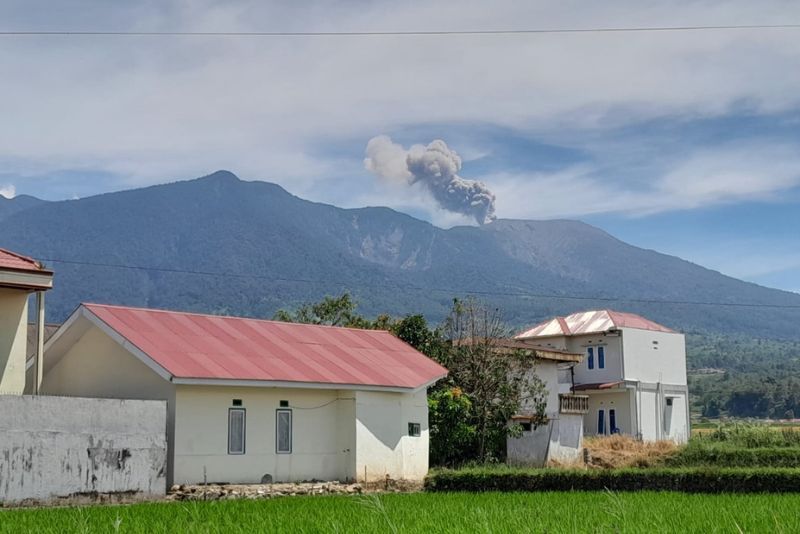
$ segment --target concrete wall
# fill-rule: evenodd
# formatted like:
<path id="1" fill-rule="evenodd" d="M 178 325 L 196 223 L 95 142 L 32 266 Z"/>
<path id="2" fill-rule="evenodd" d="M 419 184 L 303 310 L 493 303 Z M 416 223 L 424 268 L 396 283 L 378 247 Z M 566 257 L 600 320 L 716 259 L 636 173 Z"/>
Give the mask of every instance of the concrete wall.
<path id="1" fill-rule="evenodd" d="M 588 356 L 582 362 L 575 366 L 575 384 L 590 383 L 603 383 L 623 380 L 622 345 L 620 336 L 599 334 L 589 334 L 591 335 L 577 336 L 568 338 L 566 349 L 572 352 L 579 353 L 586 355 L 589 347 L 593 347 L 594 355 L 594 369 L 588 369 Z M 604 348 L 604 368 L 600 370 L 598 360 L 597 349 L 600 345 Z"/>
<path id="2" fill-rule="evenodd" d="M 175 401 L 175 387 L 154 372 L 103 332 L 94 326 L 89 326 L 85 331 L 67 350 L 57 361 L 53 362 L 49 351 L 45 356 L 45 372 L 42 385 L 42 392 L 47 395 L 60 395 L 125 399 L 160 400 L 167 401 L 167 419 L 164 427 L 167 433 L 169 461 L 166 481 L 171 484 L 173 480 L 172 466 L 172 453 L 174 449 L 174 438 L 173 429 Z"/>
<path id="3" fill-rule="evenodd" d="M 683 334 L 658 332 L 625 328 L 622 335 L 625 364 L 625 379 L 653 383 L 660 382 L 664 384 L 687 385 L 685 339 Z"/>
<path id="4" fill-rule="evenodd" d="M 382 480 L 388 475 L 392 479 L 422 480 L 428 472 L 429 437 L 427 393 L 424 389 L 414 393 L 389 393 L 360 391 L 356 393 L 356 476 L 358 480 L 365 480 L 365 467 L 367 481 Z M 420 436 L 409 436 L 407 423 L 420 423 Z"/>
<path id="5" fill-rule="evenodd" d="M 25 367 L 27 336 L 28 292 L 16 289 L 0 288 L 0 394 L 21 394 L 25 386 Z"/>
<path id="6" fill-rule="evenodd" d="M 582 458 L 583 416 L 578 414 L 555 414 L 546 425 L 541 426 L 529 432 L 523 432 L 519 438 L 507 438 L 507 462 L 511 465 L 542 467 L 549 461 L 553 461 L 563 464 L 569 464 L 577 462 Z"/>
<path id="7" fill-rule="evenodd" d="M 677 386 L 646 384 L 648 385 L 640 385 L 639 390 L 636 394 L 639 399 L 641 430 L 641 438 L 647 441 L 664 440 L 670 440 L 680 443 L 685 443 L 689 439 L 690 429 L 687 411 L 688 393 L 685 386 Z M 668 406 L 667 399 L 672 399 L 672 407 Z"/>
<path id="8" fill-rule="evenodd" d="M 165 494 L 166 474 L 166 407 L 164 402 L 34 396 L 0 396 L 0 501 L 10 503 L 28 499 L 41 500 L 92 492 L 105 493 L 137 492 L 158 495 Z"/>
<path id="9" fill-rule="evenodd" d="M 355 419 L 347 408 L 353 404 L 354 394 L 349 391 L 273 388 L 178 386 L 176 400 L 175 449 L 174 483 L 195 483 L 203 481 L 205 471 L 208 482 L 259 483 L 264 475 L 270 475 L 274 481 L 297 481 L 314 479 L 339 480 L 353 478 L 354 473 L 349 471 L 350 455 L 355 453 Z M 228 410 L 233 407 L 233 399 L 241 400 L 246 413 L 245 454 L 228 454 Z M 276 454 L 276 412 L 282 400 L 287 401 L 292 412 L 292 452 L 288 454 Z"/>

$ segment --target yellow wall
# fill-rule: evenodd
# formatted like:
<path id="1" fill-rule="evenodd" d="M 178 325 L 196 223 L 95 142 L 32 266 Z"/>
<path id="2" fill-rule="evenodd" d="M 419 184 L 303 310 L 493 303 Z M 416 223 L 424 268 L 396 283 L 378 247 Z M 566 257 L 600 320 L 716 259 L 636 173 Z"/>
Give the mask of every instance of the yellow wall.
<path id="1" fill-rule="evenodd" d="M 27 312 L 28 292 L 16 289 L 0 288 L 0 394 L 22 394 L 25 386 L 25 369 L 27 334 Z"/>

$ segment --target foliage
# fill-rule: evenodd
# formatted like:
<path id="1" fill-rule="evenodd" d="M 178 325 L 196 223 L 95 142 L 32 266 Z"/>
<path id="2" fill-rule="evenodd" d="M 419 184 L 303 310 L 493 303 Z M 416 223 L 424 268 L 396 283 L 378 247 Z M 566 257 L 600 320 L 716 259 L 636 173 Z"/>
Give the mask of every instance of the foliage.
<path id="1" fill-rule="evenodd" d="M 689 390 L 692 397 L 693 410 L 705 417 L 714 418 L 722 417 L 792 418 L 800 412 L 800 342 L 702 334 L 687 335 L 687 361 L 689 368 Z"/>
<path id="2" fill-rule="evenodd" d="M 320 302 L 302 305 L 296 311 L 292 312 L 281 309 L 276 312 L 274 318 L 281 321 L 334 326 L 364 328 L 372 328 L 372 323 L 356 313 L 357 305 L 348 292 L 338 297 L 325 296 Z"/>
<path id="3" fill-rule="evenodd" d="M 692 439 L 689 444 L 682 448 L 675 454 L 665 459 L 666 466 L 683 467 L 791 467 L 795 468 L 800 467 L 800 447 L 769 447 L 749 448 L 734 446 L 724 443 L 715 443 Z"/>
<path id="4" fill-rule="evenodd" d="M 442 328 L 448 347 L 439 354 L 440 362 L 450 371 L 447 380 L 443 382 L 442 387 L 456 387 L 470 399 L 471 405 L 468 422 L 475 428 L 474 443 L 454 456 L 464 461 L 473 459 L 481 461 L 494 461 L 504 459 L 507 437 L 521 432 L 518 425 L 509 425 L 512 416 L 522 410 L 532 415 L 535 424 L 545 423 L 546 395 L 545 386 L 535 373 L 535 358 L 529 351 L 507 350 L 498 345 L 498 340 L 510 338 L 512 332 L 501 322 L 500 313 L 473 299 L 461 300 L 455 299 L 451 311 Z"/>
<path id="5" fill-rule="evenodd" d="M 779 429 L 765 424 L 737 422 L 733 423 L 720 424 L 713 431 L 700 433 L 692 438 L 692 443 L 722 443 L 733 446 L 745 448 L 772 447 L 800 447 L 800 431 L 792 428 L 785 428 Z"/>
<path id="6" fill-rule="evenodd" d="M 507 469 L 495 470 L 489 467 L 454 470 L 437 470 L 429 474 L 424 485 L 427 491 L 569 491 L 573 490 L 586 491 L 675 491 L 705 493 L 723 493 L 796 492 L 800 486 L 800 469 L 762 468 L 733 469 L 727 468 L 670 468 L 586 470 L 569 469 Z"/>
<path id="7" fill-rule="evenodd" d="M 739 494 L 706 495 L 640 491 L 633 493 L 571 492 L 507 493 L 492 492 L 479 494 L 447 493 L 392 494 L 376 496 L 310 496 L 260 500 L 242 500 L 181 503 L 151 503 L 122 506 L 64 507 L 9 510 L 0 511 L 0 533 L 33 532 L 40 534 L 66 534 L 92 532 L 118 532 L 122 534 L 157 534 L 179 532 L 232 533 L 271 532 L 300 532 L 384 533 L 392 531 L 407 533 L 478 532 L 611 532 L 621 533 L 662 532 L 800 532 L 800 517 L 797 513 L 797 495 Z"/>
<path id="8" fill-rule="evenodd" d="M 464 461 L 464 455 L 473 447 L 476 437 L 476 426 L 470 422 L 473 405 L 470 399 L 460 388 L 454 386 L 437 388 L 429 393 L 428 403 L 429 407 L 430 449 L 430 462 L 434 465 L 456 465 Z"/>

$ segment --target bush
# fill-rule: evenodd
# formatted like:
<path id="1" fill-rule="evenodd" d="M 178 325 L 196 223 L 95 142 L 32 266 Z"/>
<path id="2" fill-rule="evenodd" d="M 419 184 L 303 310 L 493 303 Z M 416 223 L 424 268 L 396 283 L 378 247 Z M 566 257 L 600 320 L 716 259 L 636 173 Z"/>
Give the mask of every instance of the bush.
<path id="1" fill-rule="evenodd" d="M 645 490 L 705 493 L 779 493 L 800 491 L 800 469 L 714 469 L 680 468 L 599 470 L 515 469 L 496 470 L 485 468 L 434 471 L 425 480 L 425 491 L 469 491 L 473 492 L 494 491 L 601 491 L 605 490 L 622 491 L 638 491 Z"/>
<path id="2" fill-rule="evenodd" d="M 751 448 L 737 447 L 719 443 L 709 443 L 693 439 L 689 444 L 674 455 L 666 458 L 665 465 L 689 467 L 694 466 L 725 467 L 800 467 L 800 447 L 773 447 Z"/>
<path id="3" fill-rule="evenodd" d="M 800 431 L 792 428 L 779 429 L 765 424 L 743 423 L 721 424 L 712 431 L 702 433 L 692 438 L 692 441 L 722 443 L 748 448 L 769 447 L 800 447 Z"/>

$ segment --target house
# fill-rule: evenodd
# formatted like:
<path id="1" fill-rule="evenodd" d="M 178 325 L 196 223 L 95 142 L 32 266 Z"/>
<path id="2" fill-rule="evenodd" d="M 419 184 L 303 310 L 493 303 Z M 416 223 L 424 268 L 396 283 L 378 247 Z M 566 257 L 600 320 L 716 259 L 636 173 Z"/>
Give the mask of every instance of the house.
<path id="1" fill-rule="evenodd" d="M 557 317 L 537 325 L 517 335 L 515 339 L 560 350 L 585 354 L 584 360 L 573 368 L 573 392 L 588 395 L 588 410 L 584 419 L 584 434 L 591 435 L 628 434 L 647 441 L 670 440 L 681 443 L 688 440 L 690 432 L 685 343 L 683 335 L 638 315 L 607 310 L 599 310 L 575 313 L 565 317 Z"/>
<path id="2" fill-rule="evenodd" d="M 45 347 L 43 391 L 48 394 L 135 399 L 160 399 L 167 400 L 168 484 L 208 482 L 255 483 L 264 481 L 421 479 L 427 474 L 429 449 L 427 388 L 447 374 L 446 369 L 387 332 L 83 303 L 52 336 Z"/>
<path id="3" fill-rule="evenodd" d="M 37 260 L 0 248 L 0 394 L 22 394 L 25 388 L 25 373 L 28 327 L 28 303 L 31 292 L 37 295 L 37 332 L 36 353 L 41 357 L 44 334 L 44 292 L 52 288 L 53 275 L 52 271 L 45 269 Z M 35 380 L 31 386 L 36 392 L 41 366 L 35 367 L 33 375 Z M 33 358 L 34 363 L 39 359 Z"/>
<path id="4" fill-rule="evenodd" d="M 537 346 L 523 340 L 506 340 L 499 345 L 507 350 L 521 350 L 528 351 L 534 356 L 535 366 L 528 372 L 533 373 L 544 383 L 546 394 L 545 423 L 541 423 L 530 400 L 523 400 L 519 413 L 512 417 L 512 422 L 522 426 L 521 436 L 507 438 L 507 463 L 514 465 L 542 466 L 551 461 L 567 464 L 575 462 L 581 458 L 584 415 L 588 410 L 588 396 L 572 393 L 571 370 L 583 360 L 583 354 L 569 352 L 548 347 Z"/>

